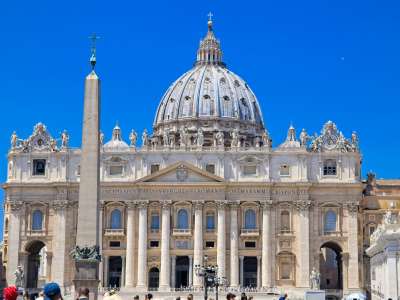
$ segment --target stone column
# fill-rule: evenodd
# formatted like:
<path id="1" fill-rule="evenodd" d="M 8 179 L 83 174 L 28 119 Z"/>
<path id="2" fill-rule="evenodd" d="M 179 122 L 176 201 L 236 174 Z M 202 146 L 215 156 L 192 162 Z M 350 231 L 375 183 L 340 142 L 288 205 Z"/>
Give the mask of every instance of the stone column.
<path id="1" fill-rule="evenodd" d="M 52 258 L 52 254 L 51 252 L 47 252 L 46 255 L 46 261 L 47 259 L 46 268 L 46 282 L 50 282 L 51 280 L 51 270 Z"/>
<path id="2" fill-rule="evenodd" d="M 121 257 L 122 263 L 121 279 L 120 286 L 122 287 L 126 285 L 125 277 L 126 271 L 126 256 L 122 255 Z"/>
<path id="3" fill-rule="evenodd" d="M 261 281 L 262 277 L 261 272 L 261 257 L 259 256 L 257 256 L 257 288 L 260 288 L 261 286 Z"/>
<path id="4" fill-rule="evenodd" d="M 171 287 L 174 288 L 175 288 L 176 284 L 176 256 L 174 255 L 175 256 L 171 256 Z"/>
<path id="5" fill-rule="evenodd" d="M 105 256 L 103 257 L 104 263 L 104 267 L 103 265 L 104 270 L 103 279 L 104 277 L 103 283 L 104 281 L 104 286 L 107 287 L 109 286 L 108 278 L 109 262 L 109 256 Z"/>
<path id="6" fill-rule="evenodd" d="M 147 269 L 147 202 L 143 201 L 138 204 L 139 212 L 139 220 L 138 255 L 137 281 L 137 288 L 140 290 L 147 290 L 147 278 L 148 274 Z"/>
<path id="7" fill-rule="evenodd" d="M 240 286 L 243 287 L 244 285 L 244 266 L 243 264 L 244 260 L 244 256 L 239 256 L 240 264 Z"/>
<path id="8" fill-rule="evenodd" d="M 66 249 L 66 216 L 68 204 L 67 200 L 60 200 L 53 203 L 53 207 L 55 214 L 55 228 L 54 226 L 55 233 L 53 236 L 53 241 L 52 276 L 52 281 L 56 282 L 61 286 L 59 287 L 64 287 L 65 280 L 66 266 L 66 259 L 68 259 L 68 253 Z"/>
<path id="9" fill-rule="evenodd" d="M 310 272 L 310 251 L 309 244 L 310 246 L 309 229 L 309 209 L 311 204 L 310 200 L 302 199 L 295 203 L 298 211 L 298 232 L 296 238 L 297 243 L 298 263 L 298 272 L 296 269 L 297 281 L 297 287 L 305 288 L 309 288 L 310 286 L 309 276 Z"/>
<path id="10" fill-rule="evenodd" d="M 193 257 L 191 254 L 189 257 L 189 286 L 193 286 L 193 270 L 194 272 L 193 263 Z"/>
<path id="11" fill-rule="evenodd" d="M 348 276 L 348 289 L 360 289 L 359 282 L 359 274 L 358 251 L 358 202 L 351 202 L 347 204 L 348 217 L 347 215 L 348 221 L 348 247 L 349 251 L 348 268 L 348 274 L 351 276 Z"/>
<path id="12" fill-rule="evenodd" d="M 385 291 L 385 298 L 387 299 L 391 298 L 392 299 L 398 299 L 399 293 L 398 279 L 399 274 L 398 265 L 398 260 L 397 253 L 399 249 L 398 248 L 397 242 L 390 242 L 385 251 L 386 253 L 386 257 L 385 280 L 387 284 L 387 287 Z M 395 245 L 389 245 L 393 243 Z"/>
<path id="13" fill-rule="evenodd" d="M 217 236 L 217 259 L 218 273 L 219 277 L 225 277 L 225 269 L 226 247 L 226 236 L 225 215 L 226 217 L 225 210 L 225 202 L 221 201 L 217 203 L 218 207 L 218 226 L 217 231 L 218 229 Z"/>
<path id="14" fill-rule="evenodd" d="M 24 208 L 22 202 L 9 202 L 11 210 L 9 216 L 8 244 L 8 249 L 7 260 L 8 258 L 6 273 L 6 279 L 8 285 L 15 285 L 15 277 L 14 273 L 16 270 L 19 263 L 20 238 L 21 222 L 21 217 L 24 213 Z"/>
<path id="15" fill-rule="evenodd" d="M 161 236 L 161 261 L 160 280 L 159 284 L 160 290 L 165 290 L 165 291 L 169 290 L 170 286 L 170 254 L 169 256 L 170 248 L 170 209 L 171 201 L 162 201 L 162 226 L 161 231 L 162 229 Z"/>
<path id="16" fill-rule="evenodd" d="M 127 231 L 126 260 L 125 287 L 133 287 L 134 283 L 134 274 L 135 270 L 134 263 L 134 254 L 135 240 L 134 236 L 135 232 L 135 203 L 131 202 L 127 204 Z"/>
<path id="17" fill-rule="evenodd" d="M 239 241 L 238 218 L 238 203 L 232 203 L 230 206 L 230 286 L 235 288 L 239 286 Z"/>
<path id="18" fill-rule="evenodd" d="M 201 202 L 196 202 L 193 204 L 194 208 L 194 213 L 195 217 L 194 222 L 194 265 L 203 265 L 203 213 L 202 215 L 203 203 Z M 203 287 L 203 278 L 193 273 L 193 287 Z"/>
<path id="19" fill-rule="evenodd" d="M 268 288 L 272 287 L 272 263 L 271 265 L 272 257 L 272 241 L 271 236 L 272 238 L 271 223 L 271 211 L 272 201 L 261 202 L 262 208 L 262 268 L 262 282 L 261 286 L 264 288 Z"/>

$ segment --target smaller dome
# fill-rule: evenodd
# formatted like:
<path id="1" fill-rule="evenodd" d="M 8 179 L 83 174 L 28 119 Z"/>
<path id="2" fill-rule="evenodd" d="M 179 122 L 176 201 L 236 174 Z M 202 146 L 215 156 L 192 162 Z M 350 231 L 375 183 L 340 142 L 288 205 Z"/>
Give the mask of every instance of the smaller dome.
<path id="1" fill-rule="evenodd" d="M 300 143 L 296 138 L 296 134 L 295 129 L 291 124 L 290 127 L 289 127 L 286 140 L 280 146 L 279 144 L 278 150 L 285 151 L 290 151 L 299 150 L 301 147 Z"/>
<path id="2" fill-rule="evenodd" d="M 127 143 L 122 140 L 121 134 L 121 130 L 118 124 L 119 123 L 117 123 L 113 130 L 112 137 L 112 139 L 103 146 L 104 151 L 109 152 L 120 152 L 129 151 L 129 147 Z"/>

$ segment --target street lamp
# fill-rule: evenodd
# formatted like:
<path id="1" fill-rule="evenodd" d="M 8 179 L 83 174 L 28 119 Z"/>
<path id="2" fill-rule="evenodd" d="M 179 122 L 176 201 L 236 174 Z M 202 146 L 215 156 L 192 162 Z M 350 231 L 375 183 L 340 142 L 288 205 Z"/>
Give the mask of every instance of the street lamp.
<path id="1" fill-rule="evenodd" d="M 216 289 L 216 300 L 218 300 L 218 287 L 226 285 L 227 281 L 225 277 L 218 277 L 218 266 L 211 266 L 207 265 L 208 258 L 207 254 L 205 257 L 204 255 L 204 266 L 196 265 L 194 266 L 196 275 L 204 278 L 204 300 L 207 300 L 208 296 L 208 287 L 215 287 Z"/>

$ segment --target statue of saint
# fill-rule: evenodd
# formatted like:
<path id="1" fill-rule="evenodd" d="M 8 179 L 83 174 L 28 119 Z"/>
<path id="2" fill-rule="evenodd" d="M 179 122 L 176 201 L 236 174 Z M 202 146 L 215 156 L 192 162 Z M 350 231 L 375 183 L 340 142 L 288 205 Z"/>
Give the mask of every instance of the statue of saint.
<path id="1" fill-rule="evenodd" d="M 15 131 L 14 130 L 11 136 L 11 148 L 14 149 L 17 147 L 18 138 L 17 135 Z"/>
<path id="2" fill-rule="evenodd" d="M 137 132 L 136 134 L 135 130 L 132 129 L 129 136 L 130 144 L 131 147 L 136 147 L 137 137 Z"/>
<path id="3" fill-rule="evenodd" d="M 52 152 L 57 151 L 57 143 L 55 139 L 51 139 L 50 142 L 50 148 Z"/>
<path id="4" fill-rule="evenodd" d="M 197 135 L 197 145 L 199 148 L 203 146 L 204 142 L 204 136 L 202 128 L 200 128 L 202 127 L 198 128 Z"/>
<path id="5" fill-rule="evenodd" d="M 309 137 L 305 129 L 303 128 L 301 132 L 299 137 L 301 146 L 304 147 L 308 146 L 307 145 L 307 143 L 309 139 Z"/>
<path id="6" fill-rule="evenodd" d="M 148 145 L 149 140 L 148 137 L 147 129 L 145 128 L 142 134 L 142 145 L 143 147 L 147 147 Z"/>
<path id="7" fill-rule="evenodd" d="M 261 136 L 262 142 L 264 147 L 269 148 L 271 147 L 271 140 L 267 131 L 264 131 L 262 134 L 262 138 Z"/>
<path id="8" fill-rule="evenodd" d="M 223 148 L 224 144 L 224 136 L 223 132 L 220 131 L 216 133 L 215 138 L 216 146 L 222 146 Z"/>
<path id="9" fill-rule="evenodd" d="M 15 276 L 15 285 L 18 289 L 18 287 L 23 287 L 24 277 L 24 272 L 22 268 L 23 267 L 19 265 L 16 270 L 14 274 Z"/>
<path id="10" fill-rule="evenodd" d="M 180 146 L 183 147 L 190 146 L 190 137 L 188 132 L 188 128 L 186 127 L 185 127 L 181 130 L 180 135 Z"/>
<path id="11" fill-rule="evenodd" d="M 104 133 L 100 131 L 100 145 L 103 146 L 104 144 Z"/>
<path id="12" fill-rule="evenodd" d="M 231 142 L 231 148 L 234 148 L 239 147 L 239 131 L 236 127 L 236 130 L 235 128 L 231 134 L 232 139 Z"/>
<path id="13" fill-rule="evenodd" d="M 69 135 L 67 131 L 68 130 L 64 130 L 61 135 L 61 140 L 62 146 L 60 147 L 64 148 L 68 148 L 69 139 Z"/>
<path id="14" fill-rule="evenodd" d="M 357 133 L 354 131 L 353 130 L 351 137 L 351 143 L 352 149 L 355 153 L 358 150 L 359 146 L 359 141 Z"/>
<path id="15" fill-rule="evenodd" d="M 169 129 L 167 128 L 165 128 L 163 134 L 163 143 L 164 147 L 167 147 L 165 148 L 169 147 L 170 143 L 169 134 Z"/>
<path id="16" fill-rule="evenodd" d="M 314 267 L 311 272 L 310 277 L 311 289 L 315 290 L 319 290 L 320 288 L 320 274 Z"/>

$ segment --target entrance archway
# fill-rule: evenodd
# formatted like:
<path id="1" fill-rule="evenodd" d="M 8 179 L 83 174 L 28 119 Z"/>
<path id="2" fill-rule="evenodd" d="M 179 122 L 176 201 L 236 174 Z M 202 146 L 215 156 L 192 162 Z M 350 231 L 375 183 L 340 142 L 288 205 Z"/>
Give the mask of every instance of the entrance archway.
<path id="1" fill-rule="evenodd" d="M 257 287 L 257 258 L 255 257 L 244 257 L 243 262 L 243 287 Z"/>
<path id="2" fill-rule="evenodd" d="M 109 269 L 108 286 L 111 287 L 120 287 L 121 285 L 122 264 L 122 258 L 119 256 L 113 256 L 109 257 Z"/>
<path id="3" fill-rule="evenodd" d="M 343 288 L 342 260 L 342 251 L 341 247 L 337 244 L 333 242 L 328 242 L 323 244 L 320 248 L 321 252 L 320 257 L 320 271 L 321 277 L 320 288 L 326 290 L 332 289 L 339 290 Z"/>
<path id="4" fill-rule="evenodd" d="M 189 257 L 187 256 L 177 256 L 176 259 L 176 279 L 175 288 L 188 287 L 189 283 Z"/>
<path id="5" fill-rule="evenodd" d="M 149 283 L 148 285 L 150 289 L 158 289 L 159 285 L 159 269 L 156 267 L 152 267 L 149 271 Z"/>
<path id="6" fill-rule="evenodd" d="M 41 260 L 40 252 L 45 246 L 45 244 L 41 241 L 33 241 L 27 245 L 26 250 L 28 253 L 27 260 L 26 283 L 26 287 L 29 288 L 38 288 L 39 270 L 40 270 Z"/>

